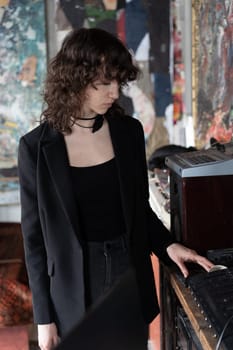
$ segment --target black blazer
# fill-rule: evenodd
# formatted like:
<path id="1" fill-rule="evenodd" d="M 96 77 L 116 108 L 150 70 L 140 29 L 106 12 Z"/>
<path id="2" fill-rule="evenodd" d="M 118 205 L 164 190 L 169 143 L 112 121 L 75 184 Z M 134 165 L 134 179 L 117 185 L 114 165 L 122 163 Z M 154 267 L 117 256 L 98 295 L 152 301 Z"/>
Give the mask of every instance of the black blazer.
<path id="1" fill-rule="evenodd" d="M 68 157 L 63 135 L 53 129 L 45 122 L 21 138 L 19 146 L 19 173 L 21 193 L 22 223 L 26 262 L 33 299 L 34 321 L 40 324 L 55 322 L 62 335 L 73 327 L 83 316 L 85 312 L 84 299 L 83 262 L 82 243 L 80 239 L 79 218 L 71 186 Z M 130 240 L 130 250 L 133 264 L 135 268 L 142 308 L 145 320 L 149 323 L 157 315 L 159 311 L 150 256 L 152 251 L 162 260 L 167 246 L 173 242 L 170 234 L 151 209 L 149 203 L 148 178 L 145 154 L 145 146 L 143 129 L 141 123 L 134 118 L 126 116 L 116 115 L 107 117 L 117 165 L 123 206 L 127 229 Z"/>

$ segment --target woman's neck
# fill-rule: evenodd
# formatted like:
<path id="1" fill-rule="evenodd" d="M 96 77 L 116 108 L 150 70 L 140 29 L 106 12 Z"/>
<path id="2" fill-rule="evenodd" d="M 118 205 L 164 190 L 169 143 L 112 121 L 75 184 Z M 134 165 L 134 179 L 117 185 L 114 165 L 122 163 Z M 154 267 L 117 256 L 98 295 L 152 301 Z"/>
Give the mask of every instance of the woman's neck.
<path id="1" fill-rule="evenodd" d="M 97 131 L 102 127 L 104 120 L 104 116 L 98 114 L 92 117 L 81 117 L 77 118 L 74 122 L 74 126 L 77 127 L 85 129 L 90 129 L 92 132 L 93 133 Z"/>

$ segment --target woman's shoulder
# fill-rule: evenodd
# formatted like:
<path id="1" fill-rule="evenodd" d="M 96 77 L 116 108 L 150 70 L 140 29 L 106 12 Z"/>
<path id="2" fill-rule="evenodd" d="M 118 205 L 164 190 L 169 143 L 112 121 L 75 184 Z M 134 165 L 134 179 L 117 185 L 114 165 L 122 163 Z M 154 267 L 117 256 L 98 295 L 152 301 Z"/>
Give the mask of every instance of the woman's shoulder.
<path id="1" fill-rule="evenodd" d="M 40 134 L 44 128 L 45 127 L 45 123 L 42 123 L 38 125 L 31 129 L 26 133 L 22 136 L 26 138 L 30 138 L 32 137 Z"/>
<path id="2" fill-rule="evenodd" d="M 121 115 L 116 115 L 114 116 L 115 120 L 116 120 L 120 123 L 127 128 L 139 129 L 143 129 L 142 123 L 136 118 L 132 116 L 125 114 L 119 114 Z"/>
<path id="3" fill-rule="evenodd" d="M 25 142 L 31 143 L 38 142 L 42 137 L 46 129 L 49 127 L 47 122 L 42 122 L 42 123 L 32 129 L 22 136 L 21 139 L 25 139 L 27 141 Z"/>
<path id="4" fill-rule="evenodd" d="M 128 128 L 133 131 L 136 135 L 137 136 L 144 136 L 143 126 L 140 120 L 136 118 L 131 116 L 125 115 L 124 117 Z"/>

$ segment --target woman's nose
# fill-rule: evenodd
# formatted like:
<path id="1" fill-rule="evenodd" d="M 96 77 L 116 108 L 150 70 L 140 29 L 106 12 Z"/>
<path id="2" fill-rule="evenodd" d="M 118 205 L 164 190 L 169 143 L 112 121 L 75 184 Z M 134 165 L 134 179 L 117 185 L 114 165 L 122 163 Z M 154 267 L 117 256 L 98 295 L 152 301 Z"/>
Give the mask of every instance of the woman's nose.
<path id="1" fill-rule="evenodd" d="M 111 98 L 118 99 L 119 95 L 119 83 L 115 80 L 113 81 L 111 81 L 109 93 L 111 97 Z"/>

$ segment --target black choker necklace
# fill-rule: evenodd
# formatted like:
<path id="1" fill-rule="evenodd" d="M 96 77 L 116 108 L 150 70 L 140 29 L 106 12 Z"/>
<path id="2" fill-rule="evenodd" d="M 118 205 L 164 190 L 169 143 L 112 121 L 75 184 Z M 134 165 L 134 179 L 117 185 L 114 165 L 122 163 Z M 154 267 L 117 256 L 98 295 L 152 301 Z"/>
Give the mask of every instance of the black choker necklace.
<path id="1" fill-rule="evenodd" d="M 85 126 L 80 124 L 76 122 L 74 123 L 79 126 L 79 127 L 92 129 L 92 133 L 96 132 L 97 131 L 102 127 L 104 119 L 104 116 L 102 115 L 96 115 L 98 116 L 87 118 L 83 118 L 81 117 L 77 119 L 80 120 L 94 120 L 94 124 L 91 126 Z"/>

